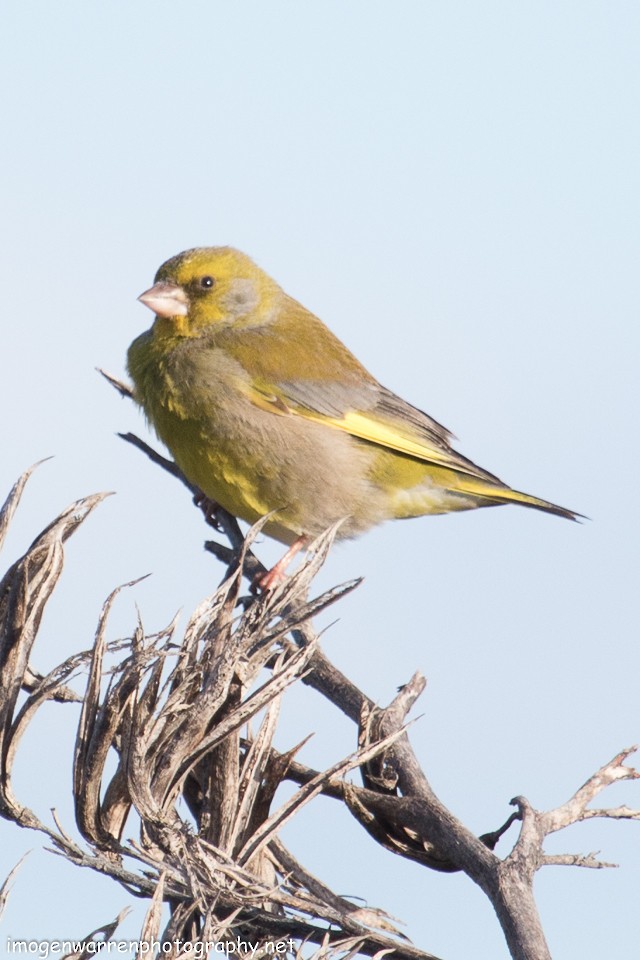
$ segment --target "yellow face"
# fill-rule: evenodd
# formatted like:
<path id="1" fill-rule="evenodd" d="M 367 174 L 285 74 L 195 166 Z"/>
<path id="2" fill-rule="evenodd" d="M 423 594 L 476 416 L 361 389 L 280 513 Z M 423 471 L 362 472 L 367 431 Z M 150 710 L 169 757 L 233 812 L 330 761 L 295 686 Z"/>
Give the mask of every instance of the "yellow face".
<path id="1" fill-rule="evenodd" d="M 268 322 L 281 298 L 282 292 L 278 285 L 247 256 L 231 247 L 213 247 L 188 250 L 166 261 L 157 272 L 153 287 L 139 298 L 157 314 L 156 333 L 183 336 L 196 336 L 207 326 L 215 324 L 228 324 L 252 326 Z"/>

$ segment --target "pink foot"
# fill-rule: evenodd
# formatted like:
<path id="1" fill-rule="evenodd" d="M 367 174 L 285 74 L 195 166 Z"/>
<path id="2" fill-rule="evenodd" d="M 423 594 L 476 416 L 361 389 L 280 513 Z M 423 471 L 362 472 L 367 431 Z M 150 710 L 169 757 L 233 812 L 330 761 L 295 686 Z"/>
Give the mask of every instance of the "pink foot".
<path id="1" fill-rule="evenodd" d="M 256 594 L 260 592 L 265 593 L 282 583 L 286 578 L 286 569 L 301 549 L 305 547 L 309 539 L 306 535 L 301 535 L 292 544 L 280 560 L 269 570 L 262 574 L 257 575 L 253 580 L 250 588 L 252 593 Z"/>

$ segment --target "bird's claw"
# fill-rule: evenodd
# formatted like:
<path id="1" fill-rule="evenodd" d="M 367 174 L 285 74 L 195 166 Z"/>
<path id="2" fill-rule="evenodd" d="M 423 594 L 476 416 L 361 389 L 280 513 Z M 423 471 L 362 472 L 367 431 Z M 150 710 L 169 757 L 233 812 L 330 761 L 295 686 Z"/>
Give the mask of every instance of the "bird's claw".
<path id="1" fill-rule="evenodd" d="M 308 536 L 302 534 L 294 541 L 286 552 L 276 564 L 271 569 L 257 575 L 253 578 L 250 590 L 252 594 L 266 593 L 278 586 L 286 580 L 286 569 L 295 556 L 306 546 L 309 540 Z"/>
<path id="2" fill-rule="evenodd" d="M 193 497 L 193 502 L 202 512 L 207 523 L 218 531 L 223 532 L 223 527 L 218 516 L 218 511 L 221 509 L 219 504 L 205 495 L 201 490 L 197 490 Z"/>

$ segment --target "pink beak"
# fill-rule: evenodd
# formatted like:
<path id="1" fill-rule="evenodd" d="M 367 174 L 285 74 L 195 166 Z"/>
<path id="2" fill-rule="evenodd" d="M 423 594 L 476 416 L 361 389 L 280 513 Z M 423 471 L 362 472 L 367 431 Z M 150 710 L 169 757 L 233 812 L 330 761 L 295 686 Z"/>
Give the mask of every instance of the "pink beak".
<path id="1" fill-rule="evenodd" d="M 161 317 L 168 318 L 178 316 L 186 316 L 188 312 L 189 301 L 183 289 L 178 285 L 170 282 L 160 281 L 139 296 L 138 300 Z"/>

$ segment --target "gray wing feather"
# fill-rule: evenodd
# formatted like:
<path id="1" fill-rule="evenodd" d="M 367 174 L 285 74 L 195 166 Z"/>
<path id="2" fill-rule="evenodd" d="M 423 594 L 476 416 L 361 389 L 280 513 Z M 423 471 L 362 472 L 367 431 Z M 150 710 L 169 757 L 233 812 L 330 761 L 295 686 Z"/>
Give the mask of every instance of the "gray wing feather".
<path id="1" fill-rule="evenodd" d="M 446 452 L 451 458 L 450 467 L 504 487 L 502 481 L 453 449 L 449 442 L 453 435 L 445 427 L 425 413 L 407 402 L 377 382 L 320 381 L 310 380 L 280 381 L 277 388 L 285 399 L 295 405 L 328 417 L 343 417 L 350 411 L 371 413 L 382 421 L 394 425 L 399 435 Z"/>

